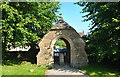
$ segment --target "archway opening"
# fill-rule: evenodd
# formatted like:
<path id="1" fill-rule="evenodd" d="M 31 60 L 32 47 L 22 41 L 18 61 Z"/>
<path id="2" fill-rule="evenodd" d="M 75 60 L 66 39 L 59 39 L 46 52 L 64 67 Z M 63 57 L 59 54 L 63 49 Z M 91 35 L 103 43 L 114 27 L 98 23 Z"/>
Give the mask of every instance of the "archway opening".
<path id="1" fill-rule="evenodd" d="M 54 45 L 54 64 L 63 65 L 70 65 L 70 46 L 69 42 L 65 39 L 63 38 L 59 38 Z"/>

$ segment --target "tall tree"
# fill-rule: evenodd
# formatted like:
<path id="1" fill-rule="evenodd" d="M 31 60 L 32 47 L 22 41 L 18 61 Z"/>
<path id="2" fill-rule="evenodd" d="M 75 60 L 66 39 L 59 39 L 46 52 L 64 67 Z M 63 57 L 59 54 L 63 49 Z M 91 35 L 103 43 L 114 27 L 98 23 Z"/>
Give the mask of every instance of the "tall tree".
<path id="1" fill-rule="evenodd" d="M 3 2 L 0 6 L 2 9 L 2 39 L 3 49 L 4 49 L 12 47 L 23 46 L 23 47 L 27 45 L 30 45 L 31 43 L 35 43 L 42 38 L 43 35 L 50 29 L 53 24 L 57 19 L 56 13 L 59 11 L 57 11 L 59 8 L 59 3 L 57 2 Z"/>
<path id="2" fill-rule="evenodd" d="M 84 17 L 85 17 L 84 21 L 88 21 L 91 20 L 92 26 L 90 29 L 90 33 L 89 33 L 87 38 L 89 39 L 87 40 L 90 40 L 87 46 L 89 50 L 90 55 L 94 56 L 98 58 L 97 60 L 100 61 L 104 59 L 110 59 L 112 61 L 119 61 L 120 59 L 120 30 L 120 10 L 119 5 L 120 7 L 120 2 L 79 2 L 75 3 L 83 7 L 82 12 L 83 13 L 87 13 Z"/>

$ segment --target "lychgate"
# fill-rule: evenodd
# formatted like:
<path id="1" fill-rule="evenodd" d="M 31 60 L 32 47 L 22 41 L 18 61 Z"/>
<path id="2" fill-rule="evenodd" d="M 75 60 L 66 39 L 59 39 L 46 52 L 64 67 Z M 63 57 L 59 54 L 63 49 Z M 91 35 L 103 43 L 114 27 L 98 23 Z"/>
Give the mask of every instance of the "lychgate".
<path id="1" fill-rule="evenodd" d="M 81 67 L 87 65 L 88 59 L 87 60 L 87 55 L 84 48 L 85 47 L 85 43 L 81 38 L 79 34 L 77 33 L 75 29 L 74 29 L 67 23 L 62 19 L 60 19 L 56 24 L 56 25 L 52 27 L 50 31 L 42 38 L 44 39 L 41 39 L 38 45 L 39 45 L 40 49 L 39 53 L 37 55 L 37 64 L 44 64 L 42 65 L 49 63 L 49 64 L 54 66 L 54 51 L 53 53 L 54 49 L 54 46 L 55 42 L 59 39 L 61 39 L 66 43 L 67 47 L 67 54 L 66 59 L 65 61 L 61 60 L 65 57 L 59 58 L 61 59 L 60 61 L 64 63 L 65 62 L 71 66 L 71 67 L 75 67 L 76 68 Z"/>

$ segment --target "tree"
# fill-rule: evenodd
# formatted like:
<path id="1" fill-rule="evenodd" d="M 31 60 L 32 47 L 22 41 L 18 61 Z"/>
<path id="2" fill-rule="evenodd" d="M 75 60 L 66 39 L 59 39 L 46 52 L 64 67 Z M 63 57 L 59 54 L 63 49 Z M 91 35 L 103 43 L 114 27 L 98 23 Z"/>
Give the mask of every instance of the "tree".
<path id="1" fill-rule="evenodd" d="M 90 32 L 87 37 L 88 40 L 90 40 L 87 45 L 88 51 L 89 49 L 89 53 L 91 56 L 95 56 L 99 62 L 100 61 L 105 60 L 105 59 L 110 60 L 115 62 L 115 61 L 119 62 L 120 58 L 119 55 L 120 57 L 120 10 L 119 5 L 120 7 L 120 2 L 78 2 L 75 4 L 77 4 L 83 7 L 82 12 L 83 13 L 87 13 L 84 17 L 85 17 L 84 21 L 88 21 L 91 20 L 91 25 L 92 27 L 90 28 Z"/>
<path id="2" fill-rule="evenodd" d="M 25 47 L 26 45 L 30 45 L 31 43 L 35 43 L 39 41 L 48 30 L 53 26 L 53 21 L 54 23 L 57 19 L 56 13 L 59 11 L 57 11 L 59 8 L 59 3 L 57 2 L 2 2 L 1 6 L 0 6 L 2 9 L 2 38 L 3 50 L 4 52 L 6 48 L 21 46 Z"/>
<path id="3" fill-rule="evenodd" d="M 61 48 L 66 48 L 66 44 L 63 40 L 59 39 L 58 39 L 55 44 L 55 46 L 59 46 Z"/>

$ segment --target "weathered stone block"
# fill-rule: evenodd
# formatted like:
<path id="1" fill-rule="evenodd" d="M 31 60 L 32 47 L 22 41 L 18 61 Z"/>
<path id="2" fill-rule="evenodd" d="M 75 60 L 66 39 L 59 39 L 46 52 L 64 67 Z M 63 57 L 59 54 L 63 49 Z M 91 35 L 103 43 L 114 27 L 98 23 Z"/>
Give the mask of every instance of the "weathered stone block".
<path id="1" fill-rule="evenodd" d="M 69 57 L 70 63 L 69 63 L 71 67 L 77 67 L 75 68 L 81 67 L 87 65 L 88 59 L 87 60 L 87 55 L 84 49 L 85 43 L 83 40 L 84 39 L 81 39 L 79 34 L 74 30 L 76 29 L 74 29 L 67 24 L 65 24 L 66 22 L 62 20 L 60 20 L 64 23 L 58 22 L 55 26 L 54 25 L 51 29 L 43 38 L 40 42 L 39 44 L 40 48 L 40 51 L 37 56 L 37 64 L 43 64 L 43 65 L 47 63 L 52 64 L 50 65 L 55 65 L 53 64 L 54 62 L 54 56 L 53 58 L 54 54 L 53 56 L 54 47 L 53 49 L 55 42 L 59 39 L 64 39 L 66 41 L 67 45 L 71 46 L 70 47 L 69 54 L 70 52 Z M 64 65 L 64 56 L 62 55 L 60 55 L 60 64 L 63 65 Z"/>

